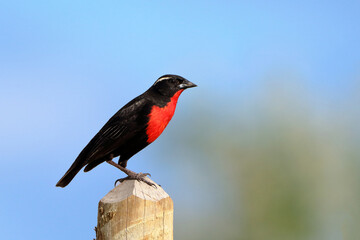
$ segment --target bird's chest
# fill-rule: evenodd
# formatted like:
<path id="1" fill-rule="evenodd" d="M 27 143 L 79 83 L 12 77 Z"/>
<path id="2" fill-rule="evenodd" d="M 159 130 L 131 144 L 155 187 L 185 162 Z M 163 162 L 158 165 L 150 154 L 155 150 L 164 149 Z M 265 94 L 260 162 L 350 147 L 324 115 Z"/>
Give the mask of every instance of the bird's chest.
<path id="1" fill-rule="evenodd" d="M 149 120 L 146 131 L 148 137 L 147 142 L 150 143 L 157 139 L 161 134 L 168 124 L 172 118 L 173 116 L 175 111 L 178 98 L 182 91 L 180 93 L 180 91 L 172 97 L 170 101 L 166 106 L 162 107 L 156 106 L 156 105 L 152 107 L 150 112 L 148 116 Z"/>

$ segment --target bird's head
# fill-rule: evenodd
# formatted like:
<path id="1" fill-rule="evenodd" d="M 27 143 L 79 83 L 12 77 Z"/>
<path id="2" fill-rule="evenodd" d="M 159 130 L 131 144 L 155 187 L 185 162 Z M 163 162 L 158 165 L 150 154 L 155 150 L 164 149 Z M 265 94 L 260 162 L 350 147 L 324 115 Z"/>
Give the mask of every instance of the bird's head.
<path id="1" fill-rule="evenodd" d="M 178 91 L 193 87 L 196 87 L 197 85 L 180 76 L 167 74 L 160 77 L 156 80 L 152 87 L 153 88 L 161 94 L 167 96 L 172 96 Z"/>

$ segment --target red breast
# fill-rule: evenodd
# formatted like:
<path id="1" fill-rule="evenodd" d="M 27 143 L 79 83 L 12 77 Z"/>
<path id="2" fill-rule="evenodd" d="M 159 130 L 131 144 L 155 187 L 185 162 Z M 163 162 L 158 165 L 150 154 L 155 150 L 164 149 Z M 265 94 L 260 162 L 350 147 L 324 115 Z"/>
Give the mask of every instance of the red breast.
<path id="1" fill-rule="evenodd" d="M 161 134 L 168 124 L 172 118 L 174 114 L 176 107 L 177 102 L 180 95 L 183 91 L 183 89 L 176 92 L 167 105 L 163 107 L 153 106 L 150 112 L 148 125 L 146 131 L 148 138 L 147 143 L 151 143 L 157 139 Z"/>

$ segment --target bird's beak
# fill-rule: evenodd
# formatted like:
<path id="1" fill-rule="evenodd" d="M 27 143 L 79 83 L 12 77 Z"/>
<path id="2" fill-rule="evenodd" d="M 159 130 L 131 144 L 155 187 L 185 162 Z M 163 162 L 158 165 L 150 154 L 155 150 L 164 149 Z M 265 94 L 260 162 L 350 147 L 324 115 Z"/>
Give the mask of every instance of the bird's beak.
<path id="1" fill-rule="evenodd" d="M 181 84 L 179 85 L 180 89 L 185 89 L 190 88 L 198 86 L 197 85 L 187 80 L 186 80 Z"/>

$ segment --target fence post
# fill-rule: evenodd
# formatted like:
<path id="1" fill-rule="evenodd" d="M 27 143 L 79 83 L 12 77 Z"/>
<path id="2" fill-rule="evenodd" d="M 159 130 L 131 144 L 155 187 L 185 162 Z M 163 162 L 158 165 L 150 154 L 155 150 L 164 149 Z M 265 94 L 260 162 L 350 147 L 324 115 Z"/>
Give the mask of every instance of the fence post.
<path id="1" fill-rule="evenodd" d="M 168 240 L 173 240 L 173 203 L 170 197 L 160 186 L 156 184 L 156 188 L 145 183 L 134 180 L 127 180 L 116 187 L 100 200 L 98 208 L 98 221 L 96 231 L 96 240 L 153 240 L 157 239 Z"/>

